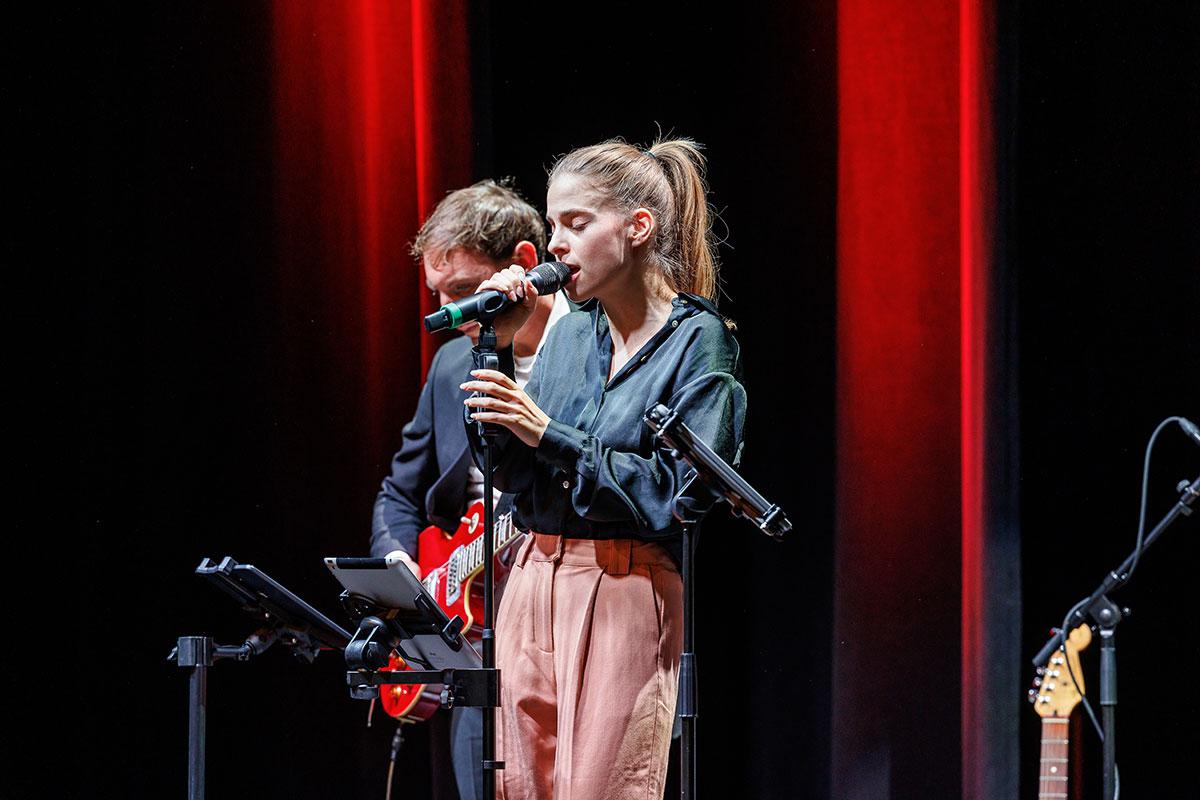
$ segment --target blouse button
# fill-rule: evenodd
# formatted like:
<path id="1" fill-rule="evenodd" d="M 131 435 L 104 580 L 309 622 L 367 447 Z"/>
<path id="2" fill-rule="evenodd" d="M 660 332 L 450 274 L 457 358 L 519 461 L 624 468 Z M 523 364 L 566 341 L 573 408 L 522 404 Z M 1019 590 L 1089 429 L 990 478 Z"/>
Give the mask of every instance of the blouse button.
<path id="1" fill-rule="evenodd" d="M 567 479 L 562 482 L 562 486 L 565 490 L 570 488 L 570 483 Z"/>
<path id="2" fill-rule="evenodd" d="M 675 319 L 677 320 L 672 320 L 671 324 L 673 328 L 678 326 L 679 322 L 679 320 Z"/>

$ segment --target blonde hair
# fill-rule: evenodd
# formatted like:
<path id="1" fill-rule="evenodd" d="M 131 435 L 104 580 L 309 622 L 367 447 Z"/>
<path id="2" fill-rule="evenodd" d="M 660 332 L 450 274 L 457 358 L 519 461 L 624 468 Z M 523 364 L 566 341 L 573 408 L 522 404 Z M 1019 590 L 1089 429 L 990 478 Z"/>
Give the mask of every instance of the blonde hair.
<path id="1" fill-rule="evenodd" d="M 652 245 L 651 256 L 673 291 L 693 293 L 715 301 L 718 290 L 718 262 L 712 234 L 712 219 L 715 215 L 707 203 L 706 162 L 699 144 L 692 139 L 679 138 L 667 140 L 658 139 L 648 148 L 640 148 L 617 138 L 574 150 L 558 159 L 549 172 L 550 183 L 559 175 L 571 174 L 583 177 L 625 213 L 641 207 L 652 211 L 658 226 Z"/>
<path id="2" fill-rule="evenodd" d="M 423 224 L 411 248 L 412 255 L 419 260 L 430 251 L 446 254 L 453 249 L 462 248 L 481 254 L 497 262 L 510 258 L 518 243 L 528 240 L 535 246 L 540 257 L 545 250 L 546 240 L 545 226 L 539 213 L 513 189 L 508 181 L 482 180 L 468 187 L 451 192 L 441 200 Z"/>

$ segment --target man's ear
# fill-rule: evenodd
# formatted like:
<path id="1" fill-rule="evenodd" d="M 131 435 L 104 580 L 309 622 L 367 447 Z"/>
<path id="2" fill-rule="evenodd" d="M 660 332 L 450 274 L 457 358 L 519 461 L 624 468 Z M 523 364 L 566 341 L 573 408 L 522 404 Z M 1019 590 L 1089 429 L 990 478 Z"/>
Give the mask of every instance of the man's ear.
<path id="1" fill-rule="evenodd" d="M 538 265 L 538 253 L 535 245 L 528 241 L 522 240 L 516 246 L 511 257 L 511 263 L 516 264 L 522 267 L 527 271 Z"/>
<path id="2" fill-rule="evenodd" d="M 644 244 L 650 240 L 657 228 L 657 222 L 652 212 L 645 208 L 640 207 L 634 210 L 631 217 L 630 238 L 631 245 L 636 247 Z"/>

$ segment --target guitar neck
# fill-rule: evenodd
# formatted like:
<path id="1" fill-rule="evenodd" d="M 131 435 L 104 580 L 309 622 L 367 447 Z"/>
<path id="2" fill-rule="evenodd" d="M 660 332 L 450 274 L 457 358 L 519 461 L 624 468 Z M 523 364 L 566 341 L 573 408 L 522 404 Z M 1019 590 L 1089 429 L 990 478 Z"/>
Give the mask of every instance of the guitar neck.
<path id="1" fill-rule="evenodd" d="M 1062 800 L 1068 797 L 1069 717 L 1044 717 L 1042 721 L 1039 782 L 1038 795 L 1039 800 Z"/>
<path id="2" fill-rule="evenodd" d="M 512 513 L 507 513 L 495 519 L 494 544 L 493 543 L 494 554 L 498 554 L 520 535 L 520 531 L 512 526 Z M 481 535 L 467 547 L 465 563 L 464 577 L 473 574 L 483 566 L 484 560 L 484 536 Z"/>

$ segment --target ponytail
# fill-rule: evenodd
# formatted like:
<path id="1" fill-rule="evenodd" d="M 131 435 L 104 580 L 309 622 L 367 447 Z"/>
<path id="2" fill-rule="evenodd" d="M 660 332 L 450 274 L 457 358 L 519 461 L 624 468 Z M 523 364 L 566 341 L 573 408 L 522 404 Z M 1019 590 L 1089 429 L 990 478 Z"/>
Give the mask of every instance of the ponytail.
<path id="1" fill-rule="evenodd" d="M 676 244 L 677 258 L 671 258 L 668 267 L 676 276 L 677 290 L 687 291 L 715 301 L 718 288 L 718 262 L 712 236 L 711 212 L 707 200 L 707 187 L 705 179 L 706 161 L 697 143 L 689 139 L 675 139 L 655 142 L 646 152 L 661 165 L 671 190 L 674 209 L 673 220 L 675 227 L 672 238 Z"/>

